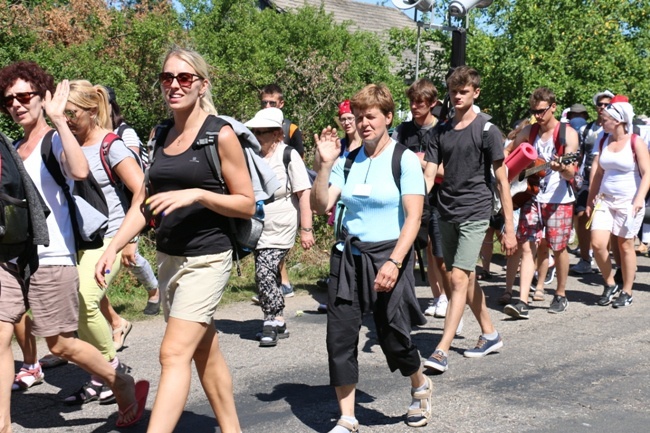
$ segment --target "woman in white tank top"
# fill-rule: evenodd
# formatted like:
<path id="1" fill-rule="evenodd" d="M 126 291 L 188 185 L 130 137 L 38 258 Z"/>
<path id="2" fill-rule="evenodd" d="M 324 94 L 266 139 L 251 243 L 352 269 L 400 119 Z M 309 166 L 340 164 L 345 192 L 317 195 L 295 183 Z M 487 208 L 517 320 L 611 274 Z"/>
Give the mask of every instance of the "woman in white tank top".
<path id="1" fill-rule="evenodd" d="M 617 102 L 606 106 L 603 115 L 603 138 L 596 141 L 594 148 L 600 152 L 594 159 L 592 167 L 593 179 L 590 185 L 589 197 L 586 211 L 591 220 L 591 239 L 594 256 L 603 276 L 605 289 L 597 304 L 604 306 L 612 304 L 614 308 L 629 306 L 632 302 L 632 287 L 636 270 L 636 254 L 634 248 L 634 238 L 642 223 L 645 209 L 645 199 L 650 183 L 650 158 L 646 143 L 639 137 L 632 134 L 633 107 L 627 102 Z M 610 235 L 614 235 L 620 252 L 623 283 L 621 288 L 615 282 L 609 255 L 609 247 Z M 618 298 L 612 303 L 613 297 L 620 292 Z"/>

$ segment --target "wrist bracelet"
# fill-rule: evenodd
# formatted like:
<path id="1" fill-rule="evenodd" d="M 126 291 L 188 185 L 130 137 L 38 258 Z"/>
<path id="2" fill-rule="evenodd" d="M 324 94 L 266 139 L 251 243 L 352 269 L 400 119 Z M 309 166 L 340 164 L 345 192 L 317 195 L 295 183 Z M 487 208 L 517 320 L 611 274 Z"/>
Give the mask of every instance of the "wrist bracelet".
<path id="1" fill-rule="evenodd" d="M 313 228 L 311 227 L 308 228 L 302 227 L 301 226 L 300 230 L 306 232 L 312 232 L 313 230 Z"/>
<path id="2" fill-rule="evenodd" d="M 138 242 L 139 238 L 139 236 L 136 236 L 127 243 L 132 244 L 133 244 Z"/>

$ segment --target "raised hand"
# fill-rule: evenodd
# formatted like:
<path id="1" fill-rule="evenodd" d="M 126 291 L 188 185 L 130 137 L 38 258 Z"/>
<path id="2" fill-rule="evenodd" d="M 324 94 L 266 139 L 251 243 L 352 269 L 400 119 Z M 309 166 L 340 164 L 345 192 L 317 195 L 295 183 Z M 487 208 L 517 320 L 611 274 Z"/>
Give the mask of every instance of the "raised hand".
<path id="1" fill-rule="evenodd" d="M 57 86 L 54 95 L 51 94 L 49 90 L 46 92 L 44 104 L 44 108 L 47 116 L 54 122 L 61 120 L 65 121 L 65 107 L 68 101 L 70 89 L 69 82 L 68 80 L 64 80 L 57 84 Z"/>
<path id="2" fill-rule="evenodd" d="M 315 134 L 314 139 L 317 146 L 316 155 L 320 163 L 331 164 L 335 162 L 340 157 L 341 144 L 336 129 L 329 126 L 327 128 L 323 129 L 320 135 Z"/>

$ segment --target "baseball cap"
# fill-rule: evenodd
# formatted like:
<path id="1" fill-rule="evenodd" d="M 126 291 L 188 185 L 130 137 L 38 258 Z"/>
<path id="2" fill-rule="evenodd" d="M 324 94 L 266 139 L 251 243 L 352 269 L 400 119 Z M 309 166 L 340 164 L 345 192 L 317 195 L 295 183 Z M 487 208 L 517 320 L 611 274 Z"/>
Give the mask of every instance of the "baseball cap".
<path id="1" fill-rule="evenodd" d="M 245 126 L 250 129 L 257 128 L 282 128 L 283 119 L 283 114 L 281 109 L 273 107 L 269 107 L 258 111 L 252 119 L 245 123 Z"/>

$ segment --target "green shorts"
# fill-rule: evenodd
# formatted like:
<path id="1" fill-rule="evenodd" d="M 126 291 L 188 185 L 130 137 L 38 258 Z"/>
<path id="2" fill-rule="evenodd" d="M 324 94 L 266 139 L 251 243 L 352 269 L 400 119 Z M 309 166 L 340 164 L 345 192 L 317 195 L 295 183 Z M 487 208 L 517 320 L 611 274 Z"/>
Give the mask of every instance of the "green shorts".
<path id="1" fill-rule="evenodd" d="M 451 271 L 453 267 L 472 272 L 474 271 L 477 262 L 484 237 L 489 224 L 489 220 L 469 221 L 458 223 L 453 223 L 441 220 L 439 221 L 441 234 L 443 257 L 447 270 Z"/>

